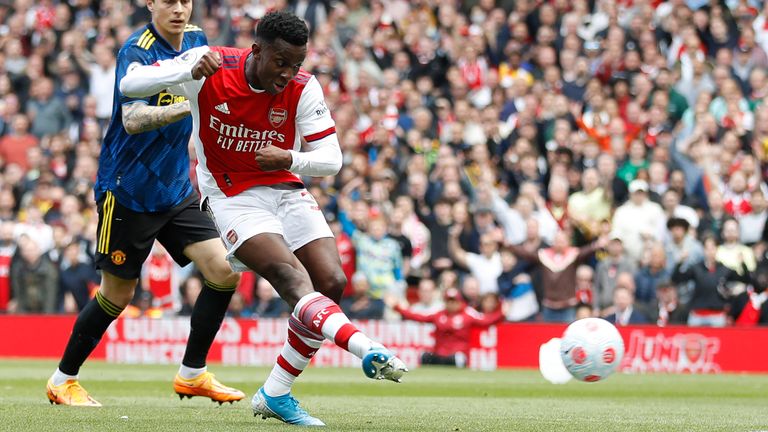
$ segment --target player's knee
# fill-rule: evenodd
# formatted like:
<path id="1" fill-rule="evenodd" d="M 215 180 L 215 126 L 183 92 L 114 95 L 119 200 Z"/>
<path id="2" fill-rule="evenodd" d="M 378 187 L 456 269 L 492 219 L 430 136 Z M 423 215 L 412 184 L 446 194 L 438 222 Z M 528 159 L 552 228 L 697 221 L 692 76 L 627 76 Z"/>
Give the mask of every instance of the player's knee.
<path id="1" fill-rule="evenodd" d="M 240 273 L 234 272 L 228 262 L 224 260 L 216 260 L 215 262 L 211 263 L 204 275 L 206 279 L 214 283 L 225 286 L 236 286 L 240 280 Z"/>
<path id="2" fill-rule="evenodd" d="M 307 276 L 294 267 L 287 263 L 273 263 L 266 266 L 261 272 L 262 276 L 268 280 L 278 292 L 282 298 L 292 306 L 296 304 L 300 298 L 312 291 L 312 285 Z"/>
<path id="3" fill-rule="evenodd" d="M 112 276 L 108 276 L 105 274 L 102 279 L 100 290 L 102 295 L 113 304 L 121 308 L 128 306 L 134 297 L 137 280 L 126 280 L 117 278 Z"/>
<path id="4" fill-rule="evenodd" d="M 345 274 L 341 270 L 334 272 L 319 282 L 315 289 L 338 303 L 340 300 L 347 284 L 347 279 Z"/>

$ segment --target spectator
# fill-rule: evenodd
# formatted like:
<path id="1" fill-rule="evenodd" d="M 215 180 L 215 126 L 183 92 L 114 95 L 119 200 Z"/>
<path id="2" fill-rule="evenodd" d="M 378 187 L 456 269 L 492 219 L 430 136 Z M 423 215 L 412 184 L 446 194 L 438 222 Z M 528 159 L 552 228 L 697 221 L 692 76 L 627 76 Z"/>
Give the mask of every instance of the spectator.
<path id="1" fill-rule="evenodd" d="M 429 315 L 435 313 L 444 308 L 444 305 L 441 299 L 440 293 L 437 288 L 434 281 L 429 278 L 424 278 L 419 281 L 417 293 L 418 300 L 410 305 L 410 309 L 412 312 L 424 315 Z"/>
<path id="2" fill-rule="evenodd" d="M 153 307 L 171 311 L 176 311 L 180 310 L 178 287 L 178 273 L 177 268 L 169 252 L 156 240 L 149 256 L 145 262 L 142 269 L 142 285 L 144 289 L 152 293 Z"/>
<path id="3" fill-rule="evenodd" d="M 48 135 L 54 135 L 66 129 L 72 120 L 68 109 L 61 100 L 53 97 L 54 85 L 50 78 L 41 78 L 32 84 L 31 97 L 27 105 L 27 113 L 31 116 L 32 122 L 31 133 L 39 138 Z"/>
<path id="4" fill-rule="evenodd" d="M 58 285 L 58 270 L 54 264 L 42 251 L 37 243 L 30 239 L 26 234 L 18 239 L 19 254 L 11 265 L 12 304 L 9 308 L 14 313 L 56 313 Z"/>
<path id="5" fill-rule="evenodd" d="M 391 291 L 401 295 L 404 291 L 403 258 L 399 243 L 395 240 L 387 236 L 387 223 L 382 215 L 369 222 L 368 232 L 357 229 L 354 224 L 342 222 L 346 233 L 350 235 L 356 251 L 356 269 L 365 275 L 370 285 L 370 294 L 373 298 L 381 299 L 386 292 Z M 340 215 L 342 221 L 346 220 L 346 216 Z"/>
<path id="6" fill-rule="evenodd" d="M 607 256 L 597 263 L 594 287 L 594 309 L 603 316 L 606 313 L 600 311 L 607 310 L 613 303 L 613 293 L 617 284 L 618 276 L 623 273 L 627 273 L 634 274 L 636 270 L 634 263 L 624 255 L 624 249 L 622 240 L 615 233 L 610 235 L 610 240 L 607 246 Z"/>
<path id="7" fill-rule="evenodd" d="M 630 259 L 639 260 L 647 243 L 652 240 L 659 241 L 663 238 L 664 231 L 664 225 L 666 221 L 662 208 L 648 199 L 648 184 L 643 179 L 630 182 L 629 189 L 631 196 L 629 201 L 618 208 L 613 217 L 612 227 L 615 233 L 621 240 Z"/>
<path id="8" fill-rule="evenodd" d="M 18 240 L 22 235 L 26 235 L 31 241 L 35 242 L 42 253 L 46 253 L 54 247 L 53 236 L 53 228 L 44 222 L 42 213 L 39 208 L 31 202 L 25 209 L 25 220 L 17 224 L 13 234 Z"/>
<path id="9" fill-rule="evenodd" d="M 580 248 L 571 246 L 567 234 L 561 231 L 556 234 L 553 246 L 536 251 L 532 251 L 520 246 L 510 246 L 513 253 L 519 257 L 541 268 L 542 285 L 544 298 L 542 302 L 543 310 L 543 320 L 549 322 L 572 322 L 575 317 L 575 307 L 578 303 L 574 281 L 577 268 L 597 250 L 603 247 L 606 243 L 604 239 L 600 239 L 588 246 Z"/>
<path id="10" fill-rule="evenodd" d="M 672 276 L 673 283 L 681 283 L 692 280 L 695 288 L 691 300 L 688 305 L 689 313 L 687 322 L 689 326 L 701 326 L 724 327 L 726 323 L 726 308 L 728 294 L 726 285 L 727 281 L 746 281 L 745 277 L 716 260 L 718 248 L 713 237 L 706 237 L 704 241 L 704 260 L 690 267 L 683 267 L 686 256 L 682 256 Z M 746 274 L 746 264 L 742 260 L 741 267 Z"/>
<path id="11" fill-rule="evenodd" d="M 63 255 L 60 266 L 59 291 L 64 297 L 71 296 L 77 307 L 76 312 L 81 311 L 91 298 L 92 289 L 97 288 L 100 282 L 100 277 L 91 263 L 86 263 L 82 261 L 80 244 L 76 242 L 71 242 L 64 249 Z"/>
<path id="12" fill-rule="evenodd" d="M 674 218 L 681 218 L 687 221 L 689 225 L 695 229 L 699 226 L 699 217 L 695 210 L 688 206 L 680 204 L 680 197 L 677 191 L 670 189 L 665 192 L 662 196 L 662 208 L 664 209 L 667 220 Z"/>
<path id="13" fill-rule="evenodd" d="M 304 65 L 321 82 L 343 143 L 344 167 L 335 178 L 304 180 L 328 219 L 348 217 L 361 232 L 369 236 L 373 219 L 385 217 L 404 257 L 400 275 L 387 287 L 402 296 L 402 279 L 413 286 L 427 276 L 456 288 L 455 263 L 448 252 L 449 228 L 458 223 L 465 227 L 458 241 L 464 251 L 480 254 L 480 235 L 502 226 L 505 244 L 522 244 L 536 256 L 552 244 L 559 229 L 574 230 L 573 245 L 581 245 L 606 234 L 609 216 L 625 253 L 616 256 L 634 269 L 654 243 L 663 242 L 671 266 L 685 249 L 692 266 L 696 254 L 690 245 L 712 233 L 719 240 L 729 215 L 738 221 L 736 240 L 727 240 L 719 252 L 724 263 L 737 268 L 740 255 L 761 254 L 767 242 L 764 169 L 768 164 L 768 111 L 762 102 L 768 95 L 765 16 L 749 12 L 748 2 L 703 7 L 689 2 L 656 2 L 644 9 L 635 2 L 576 2 L 570 7 L 483 2 L 478 6 L 458 8 L 438 2 L 435 11 L 413 2 L 390 2 L 384 11 L 376 2 L 345 1 L 329 9 L 327 0 L 286 2 L 310 23 L 311 47 Z M 26 232 L 64 270 L 64 245 L 78 242 L 80 263 L 88 265 L 95 235 L 92 187 L 105 117 L 113 103 L 111 88 L 105 93 L 100 85 L 112 80 L 113 49 L 149 17 L 141 2 L 100 2 L 97 14 L 82 0 L 75 6 L 48 1 L 33 10 L 53 14 L 51 25 L 21 10 L 0 16 L 4 37 L 4 72 L 0 73 L 0 220 L 14 222 L 16 238 Z M 266 9 L 254 2 L 216 2 L 198 10 L 195 21 L 204 28 L 212 45 L 250 44 L 255 21 Z M 512 319 L 525 319 L 518 306 L 530 313 L 531 285 L 539 300 L 547 300 L 542 285 L 546 267 L 502 253 L 501 275 L 496 281 Z M 595 274 L 595 302 L 605 315 L 612 307 L 613 284 L 632 286 L 610 252 L 607 258 L 598 253 Z M 655 279 L 648 287 L 639 282 L 636 307 L 656 318 L 655 286 L 663 280 Z M 351 239 L 335 234 L 349 280 L 356 269 Z M 482 301 L 476 277 L 462 277 L 467 300 L 480 309 Z M 694 228 L 681 237 L 663 229 L 671 217 L 684 218 Z M 678 285 L 678 304 L 690 301 L 693 284 Z M 738 297 L 745 287 L 733 283 L 728 290 Z M 252 307 L 247 291 L 243 311 Z"/>
<path id="14" fill-rule="evenodd" d="M 137 294 L 135 298 L 135 302 L 128 305 L 119 316 L 125 318 L 145 318 L 158 319 L 163 317 L 164 313 L 163 309 L 152 306 L 154 301 L 151 291 L 137 290 Z"/>
<path id="15" fill-rule="evenodd" d="M 740 242 L 740 235 L 739 222 L 733 218 L 725 221 L 722 232 L 723 243 L 717 247 L 717 253 L 716 258 L 718 262 L 735 271 L 741 275 L 744 275 L 743 265 L 749 271 L 753 271 L 756 266 L 756 259 L 753 250 Z"/>
<path id="16" fill-rule="evenodd" d="M 108 47 L 101 45 L 94 46 L 94 62 L 88 65 L 86 70 L 90 78 L 89 86 L 90 90 L 90 94 L 96 101 L 96 105 L 95 114 L 102 124 L 110 119 L 112 113 L 113 97 L 115 75 L 116 61 L 114 53 Z"/>
<path id="17" fill-rule="evenodd" d="M 641 324 L 646 324 L 649 322 L 647 317 L 641 311 L 634 309 L 634 295 L 631 290 L 622 286 L 617 286 L 614 292 L 613 308 L 614 312 L 604 318 L 617 326 L 623 326 Z"/>
<path id="18" fill-rule="evenodd" d="M 667 226 L 669 233 L 665 246 L 665 252 L 667 261 L 666 268 L 671 273 L 683 254 L 687 255 L 687 261 L 685 264 L 689 266 L 700 261 L 703 257 L 703 248 L 699 241 L 689 234 L 690 223 L 686 219 L 679 217 L 672 217 L 667 221 Z"/>
<path id="19" fill-rule="evenodd" d="M 752 274 L 750 278 L 751 284 L 745 291 L 732 298 L 729 310 L 729 317 L 736 326 L 747 327 L 758 325 L 768 325 L 768 292 L 765 288 L 768 288 L 768 262 L 764 259 L 758 263 L 756 270 Z"/>
<path id="20" fill-rule="evenodd" d="M 657 242 L 651 244 L 635 274 L 635 284 L 636 288 L 633 300 L 637 302 L 639 308 L 646 312 L 653 310 L 652 303 L 655 301 L 657 288 L 659 284 L 670 279 L 671 273 L 667 268 L 667 260 L 664 246 L 661 243 Z"/>
<path id="21" fill-rule="evenodd" d="M 181 297 L 181 308 L 178 315 L 183 316 L 191 316 L 192 311 L 196 302 L 197 298 L 202 290 L 203 283 L 199 276 L 190 276 L 180 286 L 179 290 Z"/>
<path id="22" fill-rule="evenodd" d="M 697 230 L 698 235 L 701 239 L 707 235 L 713 236 L 719 244 L 722 240 L 722 232 L 723 226 L 728 217 L 724 210 L 723 194 L 718 190 L 714 189 L 709 192 L 707 200 L 708 204 L 708 209 L 703 217 Z"/>
<path id="23" fill-rule="evenodd" d="M 656 312 L 656 322 L 659 327 L 665 327 L 669 325 L 683 325 L 687 324 L 688 314 L 687 308 L 679 302 L 678 293 L 677 289 L 674 284 L 667 282 L 662 282 L 657 287 L 657 296 L 658 308 L 653 311 Z"/>
<path id="24" fill-rule="evenodd" d="M 403 319 L 435 324 L 435 345 L 432 351 L 423 353 L 421 357 L 421 363 L 427 365 L 447 365 L 459 367 L 466 367 L 469 356 L 470 332 L 473 327 L 485 328 L 498 322 L 504 317 L 500 309 L 488 315 L 484 315 L 466 306 L 459 291 L 455 289 L 449 289 L 444 294 L 445 308 L 439 312 L 427 315 L 416 313 L 399 303 L 397 297 L 389 296 L 385 298 L 388 306 L 403 316 Z"/>
<path id="25" fill-rule="evenodd" d="M 505 248 L 501 252 L 502 272 L 497 281 L 499 288 L 499 294 L 502 296 L 506 311 L 505 316 L 508 321 L 529 321 L 534 319 L 539 310 L 539 306 L 532 280 L 530 275 L 525 272 L 528 264 L 517 261 L 515 255 L 509 250 Z"/>
<path id="26" fill-rule="evenodd" d="M 9 133 L 0 138 L 0 157 L 5 164 L 16 164 L 24 170 L 29 169 L 27 155 L 29 149 L 38 145 L 38 138 L 29 133 L 29 121 L 26 115 L 22 114 L 16 114 L 13 118 L 13 124 Z"/>
<path id="27" fill-rule="evenodd" d="M 259 278 L 256 285 L 256 293 L 252 310 L 252 316 L 256 318 L 281 318 L 289 315 L 290 312 L 287 303 L 280 298 L 270 283 L 264 278 Z"/>
<path id="28" fill-rule="evenodd" d="M 353 287 L 353 295 L 345 298 L 339 303 L 344 312 L 350 319 L 367 320 L 373 319 L 377 320 L 383 318 L 384 310 L 384 304 L 383 300 L 372 297 L 369 292 L 370 285 L 365 274 L 361 272 L 358 272 L 353 275 L 352 281 Z"/>
<path id="29" fill-rule="evenodd" d="M 757 189 L 751 195 L 752 211 L 739 219 L 740 231 L 740 242 L 746 245 L 753 245 L 761 240 L 768 216 L 768 204 L 763 190 Z"/>
<path id="30" fill-rule="evenodd" d="M 611 209 L 611 203 L 605 190 L 600 185 L 600 178 L 597 170 L 593 168 L 585 170 L 581 177 L 582 190 L 571 194 L 568 202 L 569 216 L 577 229 L 583 233 L 586 239 L 590 239 L 599 234 L 599 224 L 605 220 L 610 219 Z"/>
<path id="31" fill-rule="evenodd" d="M 241 293 L 236 291 L 232 296 L 226 314 L 228 317 L 235 318 L 247 318 L 251 317 L 251 310 L 247 306 L 243 297 Z"/>
<path id="32" fill-rule="evenodd" d="M 576 297 L 580 304 L 585 304 L 594 305 L 594 269 L 588 265 L 582 264 L 577 268 L 576 275 Z"/>
<path id="33" fill-rule="evenodd" d="M 461 232 L 461 226 L 457 225 L 450 230 L 449 237 L 449 251 L 454 262 L 458 265 L 469 270 L 469 272 L 479 281 L 480 295 L 488 293 L 498 293 L 498 278 L 502 272 L 502 268 L 501 257 L 498 251 L 498 240 L 501 233 L 488 233 L 481 235 L 480 244 L 481 253 L 477 254 L 465 251 L 459 244 L 458 236 Z"/>
<path id="34" fill-rule="evenodd" d="M 465 275 L 461 281 L 461 287 L 460 291 L 468 307 L 477 310 L 481 309 L 481 290 L 479 280 L 471 275 Z M 447 290 L 446 288 L 443 292 L 444 294 Z"/>

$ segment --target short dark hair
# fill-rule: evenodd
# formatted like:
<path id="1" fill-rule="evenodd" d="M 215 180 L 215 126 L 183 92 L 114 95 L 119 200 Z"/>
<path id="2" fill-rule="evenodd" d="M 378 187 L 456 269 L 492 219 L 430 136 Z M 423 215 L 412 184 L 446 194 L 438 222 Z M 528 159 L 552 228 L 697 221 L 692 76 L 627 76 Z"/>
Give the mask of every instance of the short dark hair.
<path id="1" fill-rule="evenodd" d="M 258 23 L 256 34 L 256 38 L 269 42 L 273 42 L 277 39 L 281 39 L 293 45 L 299 46 L 307 44 L 309 36 L 308 28 L 304 21 L 290 12 L 277 11 L 266 14 Z"/>

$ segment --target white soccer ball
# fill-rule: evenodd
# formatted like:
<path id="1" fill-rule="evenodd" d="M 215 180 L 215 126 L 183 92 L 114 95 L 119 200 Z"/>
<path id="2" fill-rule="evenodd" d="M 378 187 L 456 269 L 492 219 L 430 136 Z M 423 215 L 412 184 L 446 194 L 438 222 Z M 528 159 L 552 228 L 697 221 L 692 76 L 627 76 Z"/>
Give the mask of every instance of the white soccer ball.
<path id="1" fill-rule="evenodd" d="M 613 373 L 621 363 L 624 353 L 624 342 L 619 332 L 614 325 L 603 319 L 597 318 L 584 318 L 570 324 L 563 335 L 560 348 L 561 357 L 566 368 L 578 381 L 593 382 L 605 379 Z"/>

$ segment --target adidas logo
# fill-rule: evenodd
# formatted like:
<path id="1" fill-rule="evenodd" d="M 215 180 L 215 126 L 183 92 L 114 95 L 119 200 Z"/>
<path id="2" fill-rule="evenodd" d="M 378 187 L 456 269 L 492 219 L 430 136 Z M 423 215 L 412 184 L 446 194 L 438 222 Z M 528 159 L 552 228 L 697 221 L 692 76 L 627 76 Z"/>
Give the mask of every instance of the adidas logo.
<path id="1" fill-rule="evenodd" d="M 226 102 L 223 103 L 215 106 L 215 108 L 216 110 L 225 114 L 230 114 L 230 111 Z"/>

